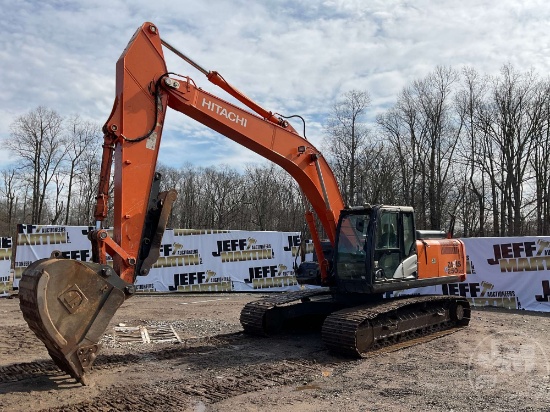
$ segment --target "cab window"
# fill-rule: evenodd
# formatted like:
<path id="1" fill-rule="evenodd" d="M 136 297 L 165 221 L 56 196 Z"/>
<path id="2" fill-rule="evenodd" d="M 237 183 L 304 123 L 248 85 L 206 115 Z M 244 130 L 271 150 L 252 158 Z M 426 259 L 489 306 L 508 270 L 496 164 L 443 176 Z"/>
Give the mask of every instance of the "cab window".
<path id="1" fill-rule="evenodd" d="M 381 215 L 380 220 L 377 226 L 377 240 L 376 249 L 395 249 L 399 248 L 398 237 L 398 213 L 390 213 L 386 212 Z"/>
<path id="2" fill-rule="evenodd" d="M 342 278 L 355 279 L 359 279 L 364 278 L 366 270 L 366 260 L 365 245 L 367 237 L 367 231 L 369 220 L 369 215 L 348 215 L 341 220 L 336 261 L 337 265 L 338 276 Z"/>

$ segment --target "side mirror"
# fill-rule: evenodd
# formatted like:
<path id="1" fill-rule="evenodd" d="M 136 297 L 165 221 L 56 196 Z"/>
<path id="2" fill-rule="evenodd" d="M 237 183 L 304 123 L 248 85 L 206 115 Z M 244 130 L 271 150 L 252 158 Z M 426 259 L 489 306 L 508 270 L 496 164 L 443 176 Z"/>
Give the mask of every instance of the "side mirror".
<path id="1" fill-rule="evenodd" d="M 364 220 L 357 220 L 356 223 L 355 227 L 357 231 L 363 233 L 364 229 Z"/>

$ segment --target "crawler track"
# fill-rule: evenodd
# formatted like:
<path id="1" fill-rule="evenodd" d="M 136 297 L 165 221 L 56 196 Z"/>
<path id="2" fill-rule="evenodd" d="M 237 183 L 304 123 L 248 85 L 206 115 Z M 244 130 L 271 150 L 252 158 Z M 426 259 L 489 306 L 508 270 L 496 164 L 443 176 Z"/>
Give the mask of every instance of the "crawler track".
<path id="1" fill-rule="evenodd" d="M 246 333 L 254 335 L 265 336 L 269 335 L 277 331 L 278 327 L 269 323 L 268 314 L 276 308 L 290 303 L 299 301 L 303 302 L 313 297 L 326 295 L 330 294 L 329 290 L 325 288 L 319 289 L 304 290 L 279 294 L 263 299 L 251 302 L 245 305 L 240 314 L 240 321 Z"/>
<path id="2" fill-rule="evenodd" d="M 334 313 L 327 317 L 323 325 L 322 334 L 324 343 L 331 351 L 354 357 L 364 357 L 371 351 L 375 351 L 394 345 L 406 345 L 407 341 L 420 339 L 427 336 L 459 326 L 464 326 L 468 324 L 470 317 L 470 305 L 466 298 L 439 296 L 420 296 L 396 299 L 383 303 L 359 307 L 348 308 Z"/>
<path id="3" fill-rule="evenodd" d="M 453 296 L 417 296 L 415 297 L 403 297 L 366 305 L 350 307 L 342 309 L 333 301 L 325 300 L 324 306 L 318 305 L 321 309 L 315 314 L 326 316 L 322 328 L 322 335 L 324 343 L 331 351 L 354 357 L 363 357 L 370 352 L 394 345 L 398 348 L 405 347 L 424 340 L 425 336 L 437 334 L 450 329 L 468 324 L 470 317 L 470 306 L 467 299 Z M 327 289 L 314 289 L 283 294 L 248 303 L 242 310 L 240 320 L 246 333 L 265 336 L 276 333 L 281 327 L 281 323 L 288 320 L 287 312 L 299 316 L 303 314 L 310 315 L 311 311 L 306 308 L 312 298 L 331 294 Z M 288 311 L 283 310 L 288 304 L 295 304 Z M 404 342 L 410 341 L 409 345 Z"/>

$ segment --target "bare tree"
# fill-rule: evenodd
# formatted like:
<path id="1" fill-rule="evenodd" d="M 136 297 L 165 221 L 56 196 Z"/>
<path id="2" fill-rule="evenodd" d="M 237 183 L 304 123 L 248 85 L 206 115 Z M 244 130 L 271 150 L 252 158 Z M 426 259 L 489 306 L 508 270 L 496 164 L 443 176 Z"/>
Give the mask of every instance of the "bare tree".
<path id="1" fill-rule="evenodd" d="M 66 207 L 64 203 L 68 200 L 63 196 L 65 186 L 64 177 L 62 172 L 58 170 L 55 173 L 52 180 L 54 184 L 55 189 L 54 200 L 52 207 L 51 216 L 49 223 L 53 225 L 60 224 L 60 219 Z"/>
<path id="2" fill-rule="evenodd" d="M 179 222 L 181 228 L 195 228 L 200 219 L 198 216 L 202 213 L 200 208 L 198 206 L 199 187 L 200 187 L 198 175 L 200 171 L 190 165 L 186 165 L 180 171 L 181 175 L 179 181 L 179 185 L 174 185 L 173 187 L 177 188 L 179 194 L 178 197 L 178 201 L 180 205 Z"/>
<path id="3" fill-rule="evenodd" d="M 507 64 L 497 77 L 480 76 L 473 68 L 463 69 L 460 83 L 458 73 L 449 68 L 437 67 L 432 73 L 404 88 L 395 105 L 377 117 L 376 140 L 367 127 L 365 116 L 370 101 L 368 93 L 352 90 L 334 104 L 325 126 L 324 150 L 340 185 L 346 204 L 370 203 L 405 204 L 416 208 L 418 228 L 442 228 L 449 213 L 457 214 L 461 233 L 468 236 L 546 234 L 550 227 L 550 82 L 540 81 L 534 72 L 520 73 Z M 65 120 L 53 110 L 39 107 L 12 122 L 5 144 L 19 159 L 20 168 L 3 171 L 0 177 L 0 227 L 9 230 L 20 221 L 39 223 L 92 224 L 100 157 L 97 127 L 74 116 Z M 303 212 L 308 203 L 290 174 L 269 163 L 259 166 L 250 164 L 243 174 L 226 166 L 202 168 L 187 165 L 179 169 L 160 166 L 164 176 L 164 187 L 175 188 L 179 194 L 169 224 L 174 227 L 219 229 L 295 230 L 304 228 Z"/>
<path id="4" fill-rule="evenodd" d="M 401 183 L 400 174 L 395 172 L 400 164 L 391 145 L 386 142 L 380 141 L 368 143 L 363 150 L 359 158 L 358 168 L 359 182 L 358 195 L 358 204 L 362 203 L 381 204 L 404 204 L 401 189 Z"/>
<path id="5" fill-rule="evenodd" d="M 536 235 L 542 235 L 550 233 L 550 191 L 549 187 L 550 175 L 550 99 L 547 98 L 550 96 L 550 84 L 547 80 L 538 90 L 546 99 L 541 102 L 542 106 L 542 120 L 539 125 L 539 129 L 535 131 L 534 136 L 535 142 L 530 160 L 533 170 L 535 178 L 536 214 Z"/>
<path id="6" fill-rule="evenodd" d="M 278 191 L 276 186 L 275 165 L 271 164 L 266 167 L 258 167 L 254 165 L 249 165 L 245 171 L 246 193 L 246 203 L 250 212 L 250 221 L 257 230 L 265 231 L 273 227 L 272 223 L 276 218 L 275 214 L 280 210 L 276 210 L 276 199 L 278 195 Z"/>
<path id="7" fill-rule="evenodd" d="M 10 126 L 10 138 L 6 141 L 6 145 L 21 161 L 20 165 L 21 170 L 30 170 L 31 175 L 30 179 L 32 188 L 32 206 L 31 221 L 37 223 L 42 223 L 42 216 L 48 188 L 56 172 L 60 167 L 66 153 L 62 140 L 62 124 L 63 120 L 57 112 L 41 106 L 36 109 L 16 119 Z"/>
<path id="8" fill-rule="evenodd" d="M 247 215 L 247 219 L 242 224 L 250 229 L 257 230 L 278 230 L 283 231 L 296 230 L 305 223 L 303 216 L 305 210 L 298 185 L 286 171 L 274 164 L 269 164 L 264 166 L 250 165 L 246 168 L 244 179 L 246 197 L 242 210 Z"/>
<path id="9" fill-rule="evenodd" d="M 370 97 L 367 91 L 352 90 L 344 94 L 343 98 L 334 104 L 325 127 L 326 136 L 324 140 L 323 145 L 333 168 L 343 194 L 345 204 L 356 204 L 357 169 L 359 156 L 364 148 L 368 133 L 365 121 L 366 110 L 370 103 Z"/>
<path id="10" fill-rule="evenodd" d="M 90 145 L 82 154 L 79 158 L 75 166 L 76 173 L 74 175 L 74 186 L 78 189 L 74 195 L 71 195 L 71 208 L 72 212 L 69 218 L 70 224 L 81 225 L 91 225 L 95 222 L 93 214 L 95 206 L 95 199 L 97 194 L 98 178 L 100 167 L 100 145 Z M 111 225 L 110 214 L 105 222 L 106 226 Z M 113 196 L 109 196 L 110 201 Z"/>
<path id="11" fill-rule="evenodd" d="M 420 186 L 417 177 L 418 172 L 417 161 L 417 146 L 416 142 L 417 120 L 417 114 L 411 97 L 410 90 L 405 89 L 402 93 L 398 102 L 395 107 L 391 108 L 386 112 L 377 117 L 377 122 L 382 138 L 385 138 L 392 150 L 390 156 L 395 164 L 394 175 L 399 177 L 396 191 L 400 194 L 399 198 L 401 203 L 407 205 L 416 206 L 417 192 Z"/>
<path id="12" fill-rule="evenodd" d="M 488 198 L 487 191 L 487 170 L 485 166 L 488 148 L 485 143 L 487 139 L 483 129 L 479 127 L 479 112 L 485 98 L 487 79 L 482 77 L 472 68 L 465 68 L 462 72 L 463 81 L 461 90 L 457 94 L 456 101 L 457 111 L 464 120 L 464 138 L 461 145 L 462 152 L 458 159 L 463 159 L 465 170 L 465 174 L 468 178 L 468 184 L 464 183 L 463 188 L 464 198 L 461 206 L 462 214 L 463 232 L 465 236 L 475 235 L 484 236 L 486 231 L 487 203 Z M 475 199 L 478 210 L 474 210 L 471 203 Z"/>
<path id="13" fill-rule="evenodd" d="M 443 213 L 445 202 L 445 190 L 448 186 L 454 153 L 463 124 L 461 119 L 456 117 L 452 111 L 451 98 L 453 90 L 453 85 L 458 79 L 457 73 L 450 68 L 437 67 L 435 71 L 429 75 L 424 80 L 412 83 L 415 91 L 425 134 L 421 134 L 422 139 L 418 143 L 424 183 L 428 193 L 429 217 L 429 224 L 432 229 L 440 228 L 443 221 Z"/>
<path id="14" fill-rule="evenodd" d="M 526 185 L 532 177 L 529 167 L 529 160 L 533 154 L 533 147 L 545 121 L 544 108 L 547 97 L 546 90 L 533 72 L 521 74 L 508 64 L 501 69 L 501 76 L 493 79 L 490 98 L 480 109 L 481 129 L 486 136 L 485 147 L 492 194 L 494 234 L 502 236 L 522 235 L 526 215 L 530 213 L 525 207 L 527 203 L 525 193 Z"/>
<path id="15" fill-rule="evenodd" d="M 66 135 L 64 138 L 64 143 L 67 149 L 67 171 L 68 179 L 66 201 L 64 222 L 69 225 L 69 220 L 71 209 L 73 190 L 73 184 L 75 180 L 75 175 L 78 171 L 81 158 L 91 151 L 93 154 L 97 153 L 94 147 L 99 146 L 100 136 L 100 127 L 95 124 L 81 120 L 78 115 L 75 115 L 67 120 L 68 124 L 66 128 Z"/>
<path id="16" fill-rule="evenodd" d="M 453 85 L 458 79 L 457 73 L 450 68 L 439 67 L 424 79 L 413 82 L 412 86 L 405 88 L 399 97 L 397 104 L 386 113 L 379 116 L 377 121 L 383 136 L 387 138 L 394 150 L 394 156 L 398 164 L 397 169 L 401 177 L 400 183 L 404 202 L 415 207 L 419 226 L 437 229 L 443 225 L 445 212 L 452 211 L 453 205 L 448 200 L 449 191 L 454 187 L 452 168 L 454 164 L 455 152 L 462 128 L 463 119 L 456 115 L 452 102 Z"/>
<path id="17" fill-rule="evenodd" d="M 17 173 L 15 169 L 6 169 L 1 171 L 0 193 L 4 199 L 1 203 L 5 202 L 5 216 L 1 217 L 0 229 L 2 233 L 14 233 L 16 225 L 15 219 L 17 215 L 18 201 L 17 194 L 20 190 L 19 183 L 17 179 Z"/>

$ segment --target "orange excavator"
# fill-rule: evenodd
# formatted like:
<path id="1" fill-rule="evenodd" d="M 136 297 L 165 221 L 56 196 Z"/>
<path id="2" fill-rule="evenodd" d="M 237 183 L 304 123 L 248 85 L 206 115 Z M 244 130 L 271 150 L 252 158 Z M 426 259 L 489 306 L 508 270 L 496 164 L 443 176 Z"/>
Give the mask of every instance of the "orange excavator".
<path id="1" fill-rule="evenodd" d="M 293 177 L 311 204 L 306 216 L 314 245 L 316 262 L 302 262 L 295 272 L 299 284 L 320 286 L 275 295 L 249 303 L 242 310 L 240 320 L 246 333 L 270 336 L 288 324 L 299 325 L 301 319 L 322 321 L 322 339 L 330 350 L 360 357 L 370 350 L 437 331 L 468 325 L 471 307 L 465 298 L 448 296 L 415 296 L 388 298 L 390 292 L 465 280 L 465 248 L 460 240 L 447 238 L 445 232 L 416 230 L 413 209 L 409 207 L 377 205 L 348 206 L 344 204 L 334 175 L 322 154 L 281 116 L 265 110 L 233 87 L 217 71 L 207 71 L 163 40 L 154 24 L 145 22 L 133 36 L 116 65 L 116 96 L 112 112 L 104 127 L 104 143 L 95 216 L 98 226 L 89 235 L 92 246 L 92 262 L 62 259 L 59 253 L 33 263 L 23 273 L 19 291 L 21 309 L 29 326 L 44 343 L 56 365 L 83 384 L 100 348 L 100 338 L 120 305 L 135 294 L 135 277 L 146 275 L 158 258 L 161 241 L 170 211 L 177 195 L 174 190 L 160 192 L 160 174 L 155 171 L 165 114 L 169 106 L 279 165 Z M 208 79 L 251 110 L 245 110 L 199 88 L 191 78 L 167 72 L 162 46 L 170 50 L 206 75 Z M 114 229 L 112 239 L 101 225 L 108 213 L 108 193 L 114 163 Z M 321 241 L 316 225 L 316 217 L 329 241 Z M 107 262 L 107 255 L 112 256 L 112 265 Z"/>

